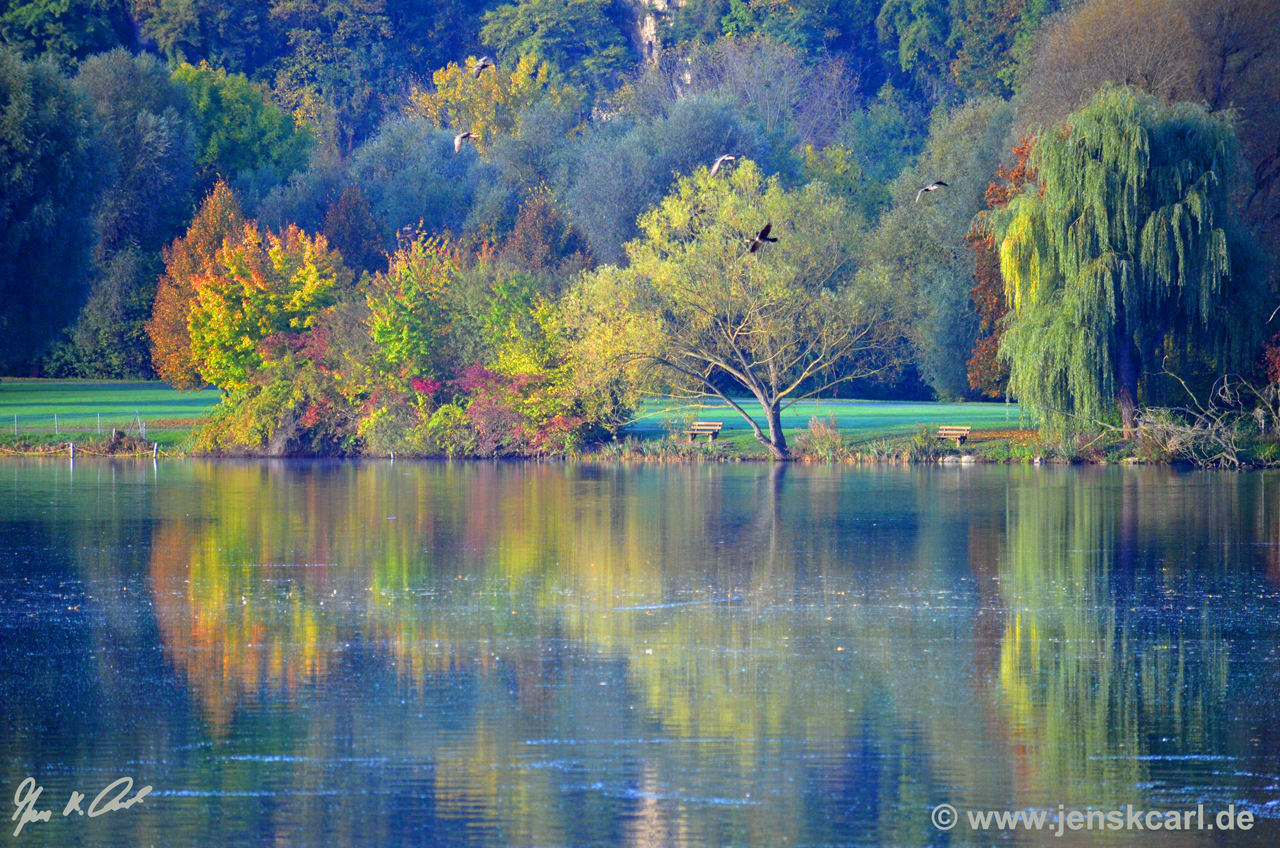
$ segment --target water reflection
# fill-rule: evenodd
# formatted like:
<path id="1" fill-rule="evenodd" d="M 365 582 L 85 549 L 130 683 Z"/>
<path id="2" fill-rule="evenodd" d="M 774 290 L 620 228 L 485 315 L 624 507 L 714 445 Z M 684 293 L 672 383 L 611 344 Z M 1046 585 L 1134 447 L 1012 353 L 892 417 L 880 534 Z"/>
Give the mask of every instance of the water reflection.
<path id="1" fill-rule="evenodd" d="M 14 463 L 12 492 L 0 499 L 1 716 L 12 730 L 0 744 L 8 786 L 37 773 L 53 798 L 99 776 L 130 772 L 157 787 L 145 811 L 23 830 L 32 843 L 138 844 L 163 831 L 166 844 L 827 845 L 990 844 L 995 834 L 936 831 L 928 810 L 946 800 L 963 810 L 1237 804 L 1273 817 L 1280 772 L 1276 659 L 1280 479 L 1263 475 L 1186 474 L 1163 469 L 636 467 L 547 464 L 78 464 Z M 1274 841 L 1277 821 L 1265 817 L 1248 838 Z M 1145 834 L 1107 833 L 1106 844 L 1145 844 Z"/>

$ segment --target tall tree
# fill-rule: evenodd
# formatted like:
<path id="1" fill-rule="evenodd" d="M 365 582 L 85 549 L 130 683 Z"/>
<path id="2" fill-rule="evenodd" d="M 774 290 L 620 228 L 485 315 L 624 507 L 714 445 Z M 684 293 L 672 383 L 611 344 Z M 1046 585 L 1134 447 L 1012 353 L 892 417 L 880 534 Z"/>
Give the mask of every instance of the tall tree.
<path id="1" fill-rule="evenodd" d="M 575 222 L 589 241 L 593 254 L 602 261 L 620 263 L 626 260 L 622 245 L 638 235 L 637 218 L 669 192 L 680 174 L 691 174 L 700 166 L 707 166 L 726 152 L 745 154 L 773 172 L 780 157 L 773 156 L 757 127 L 741 118 L 730 101 L 700 95 L 675 102 L 666 116 L 636 125 L 621 133 L 608 126 L 584 144 L 583 160 L 566 198 Z"/>
<path id="2" fill-rule="evenodd" d="M 192 355 L 204 380 L 232 393 L 246 387 L 263 364 L 265 351 L 260 346 L 265 339 L 277 333 L 300 333 L 310 328 L 317 314 L 350 288 L 351 274 L 321 236 L 312 237 L 292 226 L 279 235 L 263 231 L 251 221 L 239 235 L 228 237 L 218 253 L 212 273 L 196 285 L 196 302 L 191 309 L 189 323 Z"/>
<path id="3" fill-rule="evenodd" d="M 382 252 L 379 230 L 369 205 L 358 185 L 349 185 L 326 212 L 323 233 L 330 245 L 342 255 L 344 264 L 355 272 L 378 270 L 386 265 L 386 255 Z"/>
<path id="4" fill-rule="evenodd" d="M 1162 105 L 1158 99 L 1123 88 L 1107 88 L 1041 138 L 1030 160 L 1039 180 L 992 216 L 1012 316 L 1000 347 L 1011 366 L 1010 388 L 1028 408 L 1041 415 L 1052 432 L 1070 430 L 1075 417 L 1096 420 L 1118 406 L 1125 433 L 1133 433 L 1138 402 L 1161 391 L 1159 381 L 1148 377 L 1167 359 L 1190 369 L 1201 354 L 1220 369 L 1253 355 L 1263 285 L 1248 261 L 1247 246 L 1232 219 L 1229 191 L 1236 166 L 1236 137 L 1229 121 L 1193 104 Z"/>
<path id="5" fill-rule="evenodd" d="M 190 63 L 196 65 L 205 62 L 233 73 L 243 73 L 255 77 L 285 50 L 287 42 L 283 29 L 271 16 L 271 5 L 265 0 L 132 0 L 133 10 L 143 33 L 172 64 Z"/>
<path id="6" fill-rule="evenodd" d="M 493 68 L 475 76 L 471 68 L 476 61 L 473 56 L 466 64 L 452 63 L 432 75 L 434 90 L 412 89 L 410 95 L 411 109 L 437 127 L 473 132 L 480 137 L 475 143 L 483 152 L 499 137 L 518 133 L 522 113 L 534 104 L 544 101 L 559 105 L 576 104 L 579 95 L 575 90 L 555 81 L 551 66 L 530 53 L 519 57 L 511 69 Z"/>
<path id="7" fill-rule="evenodd" d="M 729 174 L 711 178 L 706 167 L 681 180 L 673 192 L 641 219 L 642 238 L 628 244 L 629 268 L 605 267 L 587 276 L 570 297 L 568 307 L 579 335 L 578 360 L 585 376 L 612 379 L 624 374 L 629 386 L 693 397 L 715 396 L 725 401 L 748 422 L 756 438 L 778 459 L 789 454 L 780 412 L 797 399 L 881 370 L 889 338 L 881 331 L 876 292 L 851 284 L 851 265 L 860 228 L 844 206 L 816 182 L 799 191 L 785 191 L 776 177 L 767 180 L 749 159 Z M 748 244 L 767 222 L 778 241 L 749 252 Z M 738 400 L 744 391 L 760 404 L 767 433 Z"/>
<path id="8" fill-rule="evenodd" d="M 989 397 L 998 398 L 1007 395 L 1009 370 L 1007 363 L 999 357 L 999 346 L 1004 330 L 1004 318 L 1008 310 L 1004 281 L 1000 271 L 999 251 L 994 236 L 980 214 L 965 238 L 974 254 L 975 270 L 971 296 L 980 322 L 979 333 L 967 365 L 970 388 Z M 1028 163 L 1035 141 L 1035 136 L 1023 139 L 1012 149 L 1017 161 L 1011 169 L 1001 165 L 987 189 L 985 197 L 988 209 L 1001 209 L 1028 184 L 1035 182 L 1035 173 Z"/>
<path id="9" fill-rule="evenodd" d="M 307 128 L 295 126 L 294 119 L 271 101 L 269 89 L 252 83 L 244 74 L 230 73 L 203 63 L 198 67 L 185 63 L 173 70 L 173 77 L 185 87 L 191 98 L 197 139 L 196 165 L 198 183 L 209 188 L 219 177 L 230 179 L 267 168 L 275 181 L 282 181 L 306 165 L 307 153 L 313 139 Z"/>
<path id="10" fill-rule="evenodd" d="M 481 35 L 485 43 L 495 48 L 502 58 L 531 55 L 559 70 L 571 84 L 589 89 L 606 87 L 634 64 L 635 57 L 624 29 L 630 18 L 625 6 L 617 0 L 518 0 L 486 13 Z"/>
<path id="11" fill-rule="evenodd" d="M 996 168 L 1013 115 L 1009 105 L 997 98 L 984 98 L 936 116 L 922 157 L 893 183 L 894 208 L 882 216 L 867 249 L 860 273 L 892 292 L 896 313 L 908 340 L 919 372 L 939 398 L 962 398 L 970 392 L 965 365 L 980 327 L 970 299 L 975 268 L 973 254 L 961 246 L 975 214 L 983 209 L 987 178 Z M 919 189 L 937 179 L 948 183 L 945 188 L 921 196 Z"/>
<path id="12" fill-rule="evenodd" d="M 94 116 L 89 102 L 49 63 L 26 63 L 10 50 L 0 49 L 0 344 L 0 371 L 11 373 L 33 369 L 58 332 L 73 318 L 85 295 L 92 237 L 91 212 L 96 195 L 97 163 L 93 147 Z"/>
<path id="13" fill-rule="evenodd" d="M 101 129 L 98 153 L 105 173 L 104 187 L 95 211 L 95 274 L 91 294 L 66 342 L 52 359 L 56 370 L 80 376 L 118 378 L 151 374 L 144 322 L 149 318 L 161 261 L 160 248 L 178 234 L 190 213 L 194 171 L 195 137 L 189 96 L 164 65 L 148 53 L 134 56 L 121 48 L 89 58 L 82 64 L 74 82 L 93 105 Z"/>
<path id="14" fill-rule="evenodd" d="M 192 355 L 189 327 L 190 313 L 196 302 L 196 285 L 216 272 L 215 260 L 227 237 L 242 234 L 245 222 L 237 197 L 225 181 L 219 181 L 204 201 L 186 233 L 164 250 L 164 271 L 159 280 L 151 318 L 146 327 L 154 370 L 160 378 L 176 389 L 187 390 L 203 387 L 199 365 Z"/>
<path id="15" fill-rule="evenodd" d="M 322 138 L 347 153 L 374 129 L 387 108 L 383 96 L 390 94 L 387 46 L 393 35 L 384 0 L 271 0 L 271 15 L 286 31 L 289 49 L 275 60 L 276 72 L 273 84 L 276 97 L 301 121 L 316 125 Z"/>
<path id="16" fill-rule="evenodd" d="M 1089 0 L 1071 8 L 1041 38 L 1025 76 L 1020 121 L 1029 130 L 1061 120 L 1086 102 L 1104 82 L 1127 84 L 1170 101 L 1206 102 L 1213 111 L 1236 109 L 1242 153 L 1253 173 L 1253 185 L 1246 186 L 1249 220 L 1265 235 L 1274 256 L 1280 256 L 1280 122 L 1274 118 L 1280 110 L 1280 5 L 1272 0 Z"/>
<path id="17" fill-rule="evenodd" d="M 16 50 L 28 59 L 49 59 L 64 69 L 72 69 L 89 56 L 121 46 L 136 47 L 137 40 L 128 2 L 120 0 L 11 0 L 0 15 L 0 41 Z"/>

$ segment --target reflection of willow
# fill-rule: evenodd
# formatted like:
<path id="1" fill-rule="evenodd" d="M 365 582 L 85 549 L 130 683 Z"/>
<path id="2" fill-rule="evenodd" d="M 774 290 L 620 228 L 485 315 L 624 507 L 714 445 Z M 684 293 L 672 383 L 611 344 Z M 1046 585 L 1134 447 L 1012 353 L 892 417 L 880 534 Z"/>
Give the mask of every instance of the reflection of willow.
<path id="1" fill-rule="evenodd" d="M 1142 524 L 1135 477 L 1115 488 L 1075 474 L 1058 478 L 1056 483 L 1011 490 L 1007 553 L 999 573 L 1007 611 L 1000 661 L 1001 703 L 1014 751 L 1017 782 L 1028 802 L 1062 801 L 1088 803 L 1132 801 L 1132 788 L 1147 777 L 1149 755 L 1161 753 L 1152 740 L 1167 739 L 1183 754 L 1207 751 L 1216 730 L 1211 719 L 1227 691 L 1227 656 L 1221 634 L 1207 613 L 1186 610 L 1186 601 L 1171 596 L 1168 609 L 1152 608 L 1151 593 L 1160 598 L 1161 586 L 1149 587 L 1131 608 L 1129 600 L 1145 529 L 1158 539 L 1156 529 Z M 1166 527 L 1177 527 L 1178 515 L 1165 514 Z"/>

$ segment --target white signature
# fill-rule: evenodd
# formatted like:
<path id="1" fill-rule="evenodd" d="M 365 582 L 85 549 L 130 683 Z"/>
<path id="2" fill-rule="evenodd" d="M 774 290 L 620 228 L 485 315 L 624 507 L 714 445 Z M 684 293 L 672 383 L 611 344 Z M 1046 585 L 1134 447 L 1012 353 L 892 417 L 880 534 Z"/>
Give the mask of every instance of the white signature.
<path id="1" fill-rule="evenodd" d="M 87 815 L 91 818 L 117 810 L 127 809 L 142 801 L 153 787 L 149 785 L 141 787 L 133 798 L 123 800 L 133 788 L 133 777 L 121 777 L 101 791 L 89 807 Z M 18 836 L 27 822 L 49 821 L 53 810 L 34 810 L 35 805 L 44 788 L 36 785 L 34 777 L 27 777 L 20 785 L 14 796 L 14 803 L 17 808 L 11 819 L 19 822 L 13 836 Z M 73 812 L 85 816 L 85 810 L 80 807 L 86 795 L 74 790 L 61 815 L 68 816 Z M 106 798 L 118 788 L 114 797 Z"/>

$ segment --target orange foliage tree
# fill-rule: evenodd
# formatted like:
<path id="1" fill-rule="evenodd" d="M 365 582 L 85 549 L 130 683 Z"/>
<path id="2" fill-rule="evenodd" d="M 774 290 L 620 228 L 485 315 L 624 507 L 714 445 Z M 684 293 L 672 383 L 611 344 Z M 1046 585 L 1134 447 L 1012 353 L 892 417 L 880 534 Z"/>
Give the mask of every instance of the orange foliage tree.
<path id="1" fill-rule="evenodd" d="M 189 321 L 192 305 L 196 302 L 198 281 L 208 275 L 226 238 L 243 231 L 245 220 L 237 197 L 225 181 L 219 180 L 203 203 L 185 235 L 163 250 L 165 269 L 159 281 L 151 318 L 146 326 L 154 369 L 165 382 L 178 390 L 195 390 L 204 385 L 198 364 L 192 356 Z"/>
<path id="2" fill-rule="evenodd" d="M 245 224 L 241 235 L 227 238 L 216 256 L 212 272 L 196 283 L 196 298 L 189 316 L 191 351 L 204 380 L 231 393 L 245 387 L 264 365 L 262 342 L 277 333 L 298 334 L 310 329 L 317 314 L 350 287 L 352 275 L 322 235 L 310 236 L 292 224 L 280 234 L 262 232 L 255 221 Z"/>
<path id="3" fill-rule="evenodd" d="M 968 375 L 971 388 L 989 397 L 998 398 L 1006 393 L 1009 374 L 1008 365 L 999 359 L 998 353 L 1003 327 L 1001 321 L 1008 310 L 999 257 L 993 234 L 979 221 L 967 235 L 966 240 L 976 256 L 975 283 L 971 294 L 980 322 L 979 334 L 968 362 Z M 1036 139 L 1032 136 L 1023 138 L 1012 150 L 1017 160 L 1012 168 L 1000 167 L 984 195 L 989 209 L 1003 208 L 1027 183 L 1036 181 L 1035 171 L 1027 164 Z"/>

